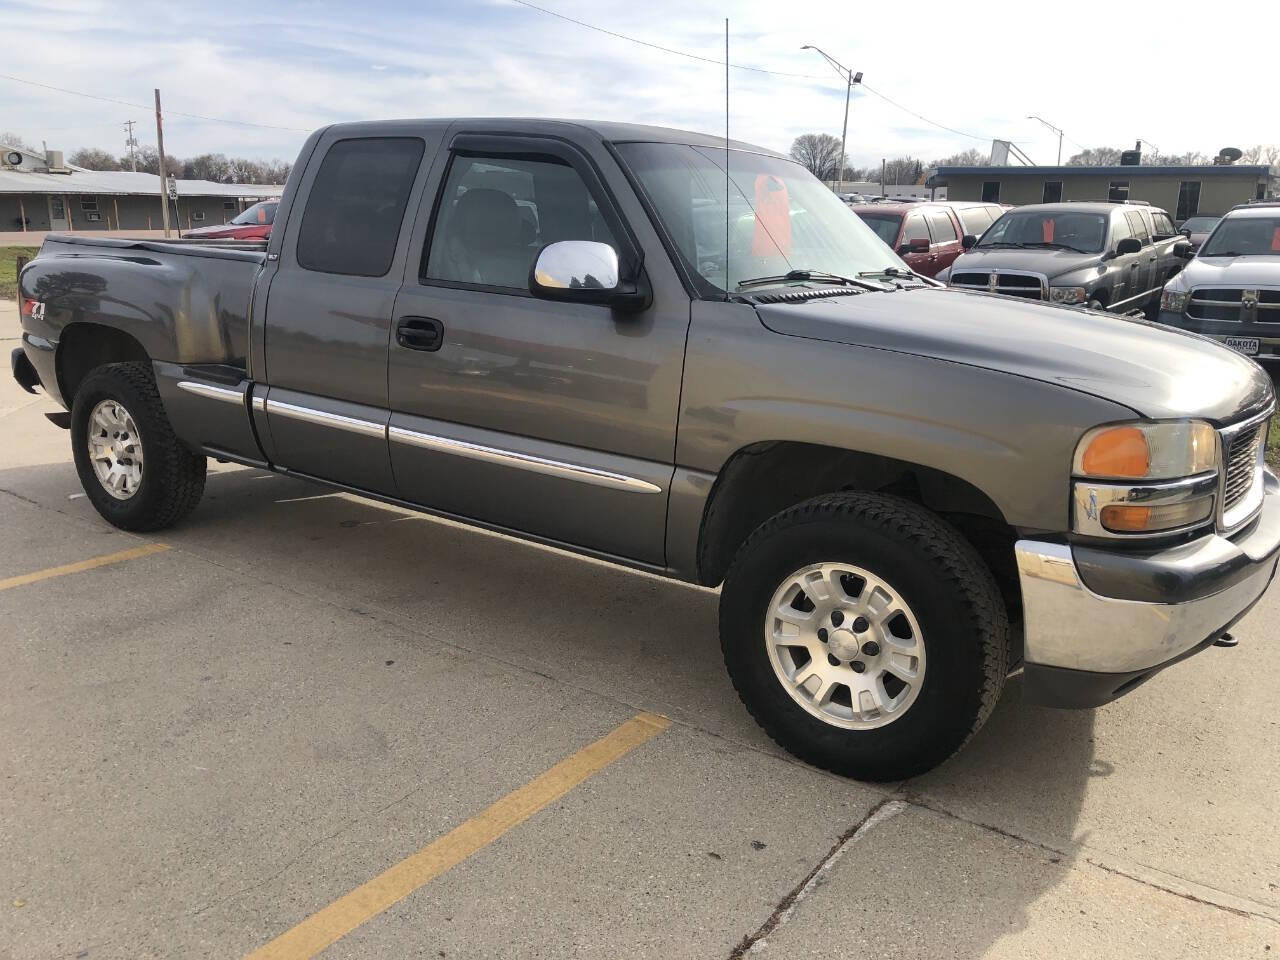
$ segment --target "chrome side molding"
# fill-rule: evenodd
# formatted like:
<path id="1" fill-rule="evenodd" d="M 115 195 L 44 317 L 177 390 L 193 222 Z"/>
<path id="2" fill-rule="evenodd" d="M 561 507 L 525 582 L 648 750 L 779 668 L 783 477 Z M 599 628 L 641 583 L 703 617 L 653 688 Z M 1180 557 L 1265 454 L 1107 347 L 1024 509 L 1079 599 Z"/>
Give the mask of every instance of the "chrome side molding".
<path id="1" fill-rule="evenodd" d="M 239 389 L 223 387 L 201 382 L 184 380 L 177 383 L 178 389 L 199 396 L 224 402 L 243 404 L 244 400 L 244 393 Z"/>
<path id="2" fill-rule="evenodd" d="M 648 481 L 601 469 L 549 459 L 532 455 L 393 426 L 387 431 L 391 440 L 448 454 L 525 470 L 536 473 L 598 486 L 638 493 L 662 493 L 661 487 Z"/>
<path id="3" fill-rule="evenodd" d="M 264 406 L 268 413 L 321 426 L 325 426 L 365 436 L 385 438 L 387 429 L 386 425 L 280 401 L 268 398 Z"/>

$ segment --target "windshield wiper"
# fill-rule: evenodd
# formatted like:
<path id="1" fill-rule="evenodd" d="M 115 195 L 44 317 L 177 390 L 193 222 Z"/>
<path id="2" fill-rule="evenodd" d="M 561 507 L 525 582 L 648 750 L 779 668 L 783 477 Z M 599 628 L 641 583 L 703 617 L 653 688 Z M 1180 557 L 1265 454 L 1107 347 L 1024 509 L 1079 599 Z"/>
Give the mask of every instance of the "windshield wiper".
<path id="1" fill-rule="evenodd" d="M 1084 253 L 1089 252 L 1079 248 L 1065 244 L 1046 241 L 1040 242 L 1028 242 L 1021 245 L 1029 248 L 1038 247 L 1069 250 L 1075 252 Z"/>
<path id="2" fill-rule="evenodd" d="M 859 272 L 858 278 L 887 278 L 893 280 L 921 280 L 920 276 L 914 272 L 909 270 L 905 271 L 891 265 L 880 270 Z"/>
<path id="3" fill-rule="evenodd" d="M 768 284 L 778 284 L 792 282 L 812 281 L 854 286 L 873 291 L 884 291 L 883 287 L 865 282 L 818 270 L 793 270 L 784 275 L 754 278 L 746 279 L 738 282 L 737 289 Z"/>
<path id="4" fill-rule="evenodd" d="M 1246 254 L 1236 251 L 1220 251 L 1206 252 L 1202 250 L 1198 254 L 1201 258 L 1208 257 L 1234 257 L 1243 256 Z"/>
<path id="5" fill-rule="evenodd" d="M 974 249 L 988 249 L 1000 247 L 1008 247 L 1015 248 L 1021 246 L 1020 244 L 1002 241 L 993 241 L 986 243 L 980 243 L 976 245 Z"/>

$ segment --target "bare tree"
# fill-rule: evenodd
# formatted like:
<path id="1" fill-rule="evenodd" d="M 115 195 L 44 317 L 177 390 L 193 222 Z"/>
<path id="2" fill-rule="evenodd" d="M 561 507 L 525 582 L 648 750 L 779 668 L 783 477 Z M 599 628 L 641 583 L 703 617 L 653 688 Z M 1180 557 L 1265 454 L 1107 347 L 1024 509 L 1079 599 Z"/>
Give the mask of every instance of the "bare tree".
<path id="1" fill-rule="evenodd" d="M 232 173 L 232 164 L 225 155 L 209 153 L 182 161 L 182 178 L 192 180 L 203 180 L 221 183 L 233 182 Z"/>
<path id="2" fill-rule="evenodd" d="M 890 184 L 916 184 L 923 178 L 924 166 L 921 161 L 908 156 L 888 160 L 884 165 L 884 182 Z"/>
<path id="3" fill-rule="evenodd" d="M 1243 151 L 1240 163 L 1251 164 L 1273 165 L 1280 161 L 1280 146 L 1274 145 L 1263 145 L 1259 144 Z"/>
<path id="4" fill-rule="evenodd" d="M 8 131 L 0 131 L 0 145 L 21 150 L 30 153 L 38 155 L 43 155 L 43 151 L 27 141 L 22 137 L 15 133 Z"/>
<path id="5" fill-rule="evenodd" d="M 791 147 L 791 156 L 805 167 L 817 178 L 823 180 L 834 180 L 842 167 L 841 144 L 836 137 L 826 134 L 805 134 L 796 138 Z"/>
<path id="6" fill-rule="evenodd" d="M 147 144 L 136 150 L 137 171 L 158 175 L 160 170 L 158 152 L 156 148 Z M 180 177 L 182 173 L 182 163 L 172 155 L 166 155 L 166 168 L 169 176 L 176 178 Z M 122 170 L 131 164 L 127 155 L 121 158 L 120 165 Z"/>
<path id="7" fill-rule="evenodd" d="M 1104 147 L 1098 147 L 1090 149 L 1085 149 L 1080 153 L 1071 156 L 1067 161 L 1068 165 L 1079 166 L 1106 166 L 1119 164 L 1121 152 L 1118 148 Z"/>
<path id="8" fill-rule="evenodd" d="M 91 147 L 87 148 L 81 148 L 72 153 L 68 159 L 71 164 L 95 171 L 117 171 L 122 169 L 120 161 L 105 150 Z"/>
<path id="9" fill-rule="evenodd" d="M 938 160 L 933 163 L 926 165 L 931 167 L 948 166 L 980 166 L 988 164 L 990 158 L 988 153 L 976 148 L 972 148 L 967 150 Z"/>

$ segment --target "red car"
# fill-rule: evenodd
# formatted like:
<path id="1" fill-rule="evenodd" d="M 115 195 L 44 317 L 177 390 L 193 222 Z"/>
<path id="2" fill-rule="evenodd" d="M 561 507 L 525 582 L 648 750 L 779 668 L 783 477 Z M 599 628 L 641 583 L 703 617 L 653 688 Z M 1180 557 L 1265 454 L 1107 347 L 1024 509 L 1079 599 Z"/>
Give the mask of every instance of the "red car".
<path id="1" fill-rule="evenodd" d="M 926 201 L 914 203 L 876 203 L 851 205 L 851 209 L 916 272 L 928 277 L 934 277 L 953 262 L 963 252 L 962 239 L 967 235 L 978 237 L 1005 211 L 1001 205 L 989 203 Z"/>
<path id="2" fill-rule="evenodd" d="M 184 231 L 182 236 L 192 238 L 258 240 L 269 238 L 280 200 L 273 199 L 256 203 L 238 215 L 227 224 L 204 227 Z"/>

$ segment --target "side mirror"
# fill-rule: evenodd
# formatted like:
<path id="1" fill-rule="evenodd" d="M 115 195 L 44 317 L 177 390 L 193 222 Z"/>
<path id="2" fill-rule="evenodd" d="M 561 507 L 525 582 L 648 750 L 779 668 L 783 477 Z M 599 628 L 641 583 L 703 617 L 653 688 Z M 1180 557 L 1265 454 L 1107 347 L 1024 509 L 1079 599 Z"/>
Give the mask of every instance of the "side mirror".
<path id="1" fill-rule="evenodd" d="M 621 278 L 618 254 L 611 245 L 599 242 L 570 240 L 552 243 L 541 250 L 530 273 L 529 288 L 533 296 L 546 300 L 608 305 L 623 309 L 643 309 L 649 298 L 633 283 L 624 283 Z"/>
<path id="2" fill-rule="evenodd" d="M 1184 237 L 1190 238 L 1191 232 L 1189 229 L 1184 227 L 1177 232 Z"/>
<path id="3" fill-rule="evenodd" d="M 970 250 L 977 244 L 978 240 L 977 236 L 971 234 L 967 234 L 963 236 L 961 243 L 964 250 Z"/>
<path id="4" fill-rule="evenodd" d="M 1173 248 L 1173 255 L 1181 259 L 1189 260 L 1195 257 L 1195 249 L 1191 243 L 1184 240 L 1175 244 Z"/>
<path id="5" fill-rule="evenodd" d="M 1141 241 L 1135 237 L 1125 237 L 1118 242 L 1116 248 L 1116 256 L 1122 256 L 1137 253 L 1141 251 L 1142 247 Z"/>
<path id="6" fill-rule="evenodd" d="M 905 243 L 898 246 L 898 254 L 919 253 L 928 253 L 930 249 L 930 241 L 926 238 L 922 238 L 916 237 Z"/>

